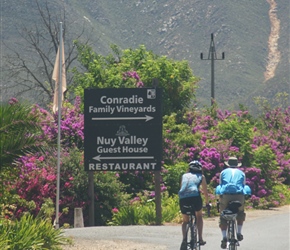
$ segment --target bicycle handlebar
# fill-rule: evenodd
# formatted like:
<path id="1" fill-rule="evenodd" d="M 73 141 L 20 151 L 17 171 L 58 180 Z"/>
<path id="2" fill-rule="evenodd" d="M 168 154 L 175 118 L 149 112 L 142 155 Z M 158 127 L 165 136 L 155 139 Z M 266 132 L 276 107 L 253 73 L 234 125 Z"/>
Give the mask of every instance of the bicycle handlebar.
<path id="1" fill-rule="evenodd" d="M 207 209 L 207 214 L 209 218 L 210 216 L 210 212 L 212 205 L 211 203 L 207 203 L 209 204 L 206 204 L 206 206 L 202 207 Z"/>

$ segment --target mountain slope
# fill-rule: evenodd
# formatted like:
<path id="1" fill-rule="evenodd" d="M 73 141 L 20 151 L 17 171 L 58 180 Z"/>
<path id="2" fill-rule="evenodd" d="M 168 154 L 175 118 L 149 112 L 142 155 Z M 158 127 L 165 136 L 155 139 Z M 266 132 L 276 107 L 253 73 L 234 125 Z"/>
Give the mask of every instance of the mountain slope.
<path id="1" fill-rule="evenodd" d="M 198 101 L 202 104 L 210 105 L 211 66 L 209 61 L 200 61 L 200 52 L 203 52 L 206 59 L 209 50 L 210 40 L 210 34 L 214 33 L 215 46 L 218 59 L 225 51 L 225 60 L 215 61 L 215 98 L 220 106 L 228 108 L 233 107 L 240 103 L 248 104 L 252 101 L 252 97 L 267 94 L 269 99 L 282 89 L 288 91 L 289 89 L 289 0 L 276 1 L 270 0 L 257 1 L 235 0 L 194 0 L 190 1 L 182 0 L 177 1 L 171 0 L 148 1 L 142 0 L 116 0 L 112 1 L 102 0 L 65 0 L 61 1 L 50 1 L 49 6 L 57 11 L 65 10 L 67 21 L 74 22 L 77 30 L 83 22 L 94 30 L 91 34 L 94 48 L 98 53 L 107 54 L 109 50 L 109 45 L 113 43 L 123 48 L 135 48 L 142 44 L 157 54 L 164 55 L 179 60 L 188 60 L 195 75 L 201 77 L 197 93 Z M 3 33 L 7 42 L 18 38 L 16 34 L 11 27 L 18 26 L 19 22 L 25 22 L 28 27 L 33 27 L 37 21 L 34 1 L 23 0 L 19 6 L 16 0 L 4 0 L 1 11 L 4 15 Z M 269 11 L 272 7 L 271 16 L 269 16 Z M 269 44 L 269 39 L 273 42 Z"/>

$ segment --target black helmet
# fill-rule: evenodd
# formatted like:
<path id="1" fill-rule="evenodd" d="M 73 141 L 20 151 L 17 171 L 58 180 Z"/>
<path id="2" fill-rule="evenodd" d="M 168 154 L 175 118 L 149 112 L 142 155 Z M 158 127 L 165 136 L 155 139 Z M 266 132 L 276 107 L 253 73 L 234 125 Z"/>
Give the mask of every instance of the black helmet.
<path id="1" fill-rule="evenodd" d="M 200 172 L 198 173 L 202 172 L 202 165 L 199 161 L 195 160 L 193 162 L 192 160 L 189 164 L 190 173 L 191 172 Z"/>

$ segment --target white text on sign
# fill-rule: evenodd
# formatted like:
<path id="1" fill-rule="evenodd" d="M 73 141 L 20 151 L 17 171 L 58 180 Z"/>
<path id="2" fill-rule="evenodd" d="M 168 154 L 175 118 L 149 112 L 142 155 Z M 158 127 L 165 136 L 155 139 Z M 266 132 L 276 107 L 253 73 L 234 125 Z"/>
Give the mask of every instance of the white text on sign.
<path id="1" fill-rule="evenodd" d="M 114 107 L 114 106 L 107 105 L 103 107 L 99 107 L 89 106 L 89 113 L 105 113 L 114 114 L 115 112 L 120 113 L 132 113 L 134 114 L 148 112 L 156 112 L 156 108 L 151 105 L 150 105 L 147 107 L 127 107 L 123 105 Z"/>
<path id="2" fill-rule="evenodd" d="M 148 138 L 139 138 L 136 136 L 131 136 L 129 137 L 123 137 L 111 138 L 101 137 L 97 137 L 97 144 L 100 145 L 109 145 L 112 147 L 114 147 L 115 146 L 117 142 L 121 145 L 137 145 L 146 146 L 148 141 Z"/>
<path id="3" fill-rule="evenodd" d="M 124 171 L 141 170 L 139 171 L 146 170 L 155 170 L 156 165 L 157 164 L 153 162 L 151 163 L 89 163 L 89 169 L 90 171 L 94 170 L 113 171 L 118 171 L 122 170 Z"/>

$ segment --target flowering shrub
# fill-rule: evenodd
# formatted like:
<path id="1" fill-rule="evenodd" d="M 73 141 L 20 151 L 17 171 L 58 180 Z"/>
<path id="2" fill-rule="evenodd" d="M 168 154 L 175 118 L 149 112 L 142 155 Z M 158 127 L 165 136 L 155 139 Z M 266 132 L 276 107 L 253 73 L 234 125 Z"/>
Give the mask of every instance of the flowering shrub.
<path id="1" fill-rule="evenodd" d="M 33 209 L 22 203 L 16 203 L 17 208 L 14 214 L 17 218 L 22 216 L 23 212 L 28 211 L 35 215 L 39 214 L 40 209 L 47 199 L 49 198 L 55 201 L 56 195 L 56 166 L 55 156 L 48 155 L 35 155 L 25 156 L 20 158 L 17 165 L 19 169 L 19 178 L 12 182 L 11 180 L 10 184 L 15 190 L 21 199 L 28 201 L 33 201 L 35 205 Z M 62 169 L 61 176 L 61 188 L 60 193 L 62 194 L 60 198 L 60 208 L 79 206 L 77 197 L 72 196 L 69 190 L 74 187 L 73 182 L 74 178 L 71 172 L 67 172 L 66 169 Z"/>
<path id="2" fill-rule="evenodd" d="M 123 81 L 127 81 L 129 77 L 130 78 L 135 79 L 136 81 L 136 86 L 137 88 L 141 88 L 144 87 L 144 83 L 140 80 L 140 77 L 136 71 L 126 71 L 128 72 L 124 72 L 123 75 Z"/>
<path id="3" fill-rule="evenodd" d="M 241 169 L 246 175 L 246 184 L 250 186 L 251 189 L 253 194 L 260 198 L 265 197 L 271 193 L 271 189 L 268 189 L 266 186 L 266 181 L 263 177 L 261 169 L 253 167 L 254 168 L 241 168 Z"/>
<path id="4" fill-rule="evenodd" d="M 262 131 L 264 132 L 264 136 L 256 137 L 254 142 L 258 145 L 269 145 L 272 151 L 275 155 L 275 159 L 279 168 L 277 172 L 279 178 L 284 178 L 283 182 L 289 185 L 290 183 L 290 161 L 289 163 L 290 156 L 289 151 L 290 153 L 290 122 L 289 124 L 290 118 L 290 106 L 284 110 L 278 107 L 272 110 L 265 112 L 264 117 L 262 120 Z"/>
<path id="5" fill-rule="evenodd" d="M 78 147 L 79 149 L 83 149 L 84 133 L 84 116 L 81 112 L 80 107 L 81 102 L 80 97 L 76 97 L 74 105 L 65 102 L 62 109 L 61 130 L 61 142 L 63 147 Z M 41 118 L 42 129 L 44 133 L 40 139 L 48 142 L 56 144 L 57 140 L 58 130 L 58 113 L 51 115 L 48 111 L 36 105 L 32 112 L 37 115 Z"/>
<path id="6" fill-rule="evenodd" d="M 52 167 L 47 166 L 44 168 L 37 167 L 38 163 L 43 162 L 44 158 L 43 156 L 38 157 L 32 156 L 30 157 L 27 156 L 20 158 L 19 163 L 20 170 L 19 173 L 19 178 L 15 183 L 15 188 L 19 197 L 28 201 L 34 201 L 35 205 L 35 209 L 33 211 L 34 215 L 37 215 L 40 210 L 42 204 L 46 198 L 50 198 L 55 199 L 56 189 L 55 180 L 56 182 L 56 177 L 55 172 Z M 19 217 L 28 209 L 24 207 L 18 207 L 15 214 L 16 217 Z"/>
<path id="7" fill-rule="evenodd" d="M 24 211 L 29 211 L 36 216 L 48 197 L 55 202 L 56 196 L 56 181 L 57 175 L 56 171 L 57 161 L 56 145 L 57 133 L 57 115 L 53 115 L 36 105 L 31 112 L 35 115 L 39 116 L 44 133 L 39 135 L 39 139 L 45 147 L 45 142 L 49 142 L 50 146 L 46 152 L 40 152 L 36 154 L 27 154 L 19 158 L 16 164 L 18 178 L 13 179 L 5 182 L 5 187 L 9 192 L 11 197 L 18 194 L 18 198 L 9 199 L 6 204 L 15 204 L 16 208 L 12 216 L 21 217 Z M 79 104 L 79 98 L 76 98 L 75 106 L 66 103 L 62 111 L 62 118 L 61 122 L 62 130 L 62 139 L 60 183 L 60 200 L 59 198 L 60 212 L 68 207 L 68 214 L 63 214 L 60 218 L 60 224 L 66 223 L 73 224 L 74 208 L 79 207 L 83 208 L 84 214 L 88 214 L 87 211 L 89 203 L 88 190 L 88 177 L 83 165 L 83 125 L 84 127 L 83 115 L 80 111 Z M 107 220 L 111 218 L 111 207 L 116 206 L 121 204 L 125 198 L 124 190 L 124 186 L 115 175 L 100 173 L 96 177 L 95 183 L 96 197 L 95 202 L 100 215 L 96 217 L 96 222 L 99 226 L 105 224 Z M 86 215 L 84 224 L 88 223 Z"/>
<path id="8" fill-rule="evenodd" d="M 161 187 L 163 195 L 165 190 L 169 196 L 164 196 L 163 200 L 176 198 L 180 183 L 180 177 L 187 169 L 189 160 L 200 159 L 211 193 L 211 201 L 214 202 L 214 189 L 219 181 L 219 173 L 224 169 L 224 161 L 230 156 L 236 155 L 243 164 L 241 169 L 246 173 L 246 181 L 252 190 L 252 195 L 248 201 L 250 207 L 264 207 L 277 206 L 290 202 L 289 188 L 290 164 L 290 135 L 289 122 L 290 116 L 289 107 L 285 110 L 277 109 L 265 113 L 265 117 L 258 120 L 253 120 L 246 111 L 221 111 L 215 107 L 208 110 L 194 110 L 185 114 L 173 114 L 164 117 L 163 136 L 163 161 Z M 20 217 L 24 211 L 29 211 L 36 215 L 47 198 L 55 201 L 56 189 L 56 151 L 57 129 L 57 115 L 52 115 L 47 111 L 35 105 L 31 112 L 34 117 L 39 117 L 43 132 L 38 134 L 39 142 L 46 151 L 32 154 L 27 154 L 19 158 L 16 164 L 17 178 L 5 178 L 4 202 L 5 216 L 12 216 L 12 212 L 8 209 L 12 204 L 15 209 L 13 216 Z M 119 173 L 109 172 L 99 172 L 94 174 L 95 194 L 95 207 L 98 212 L 96 218 L 96 225 L 105 225 L 112 217 L 116 218 L 123 212 L 132 217 L 141 205 L 147 207 L 146 223 L 151 223 L 154 218 L 154 204 L 155 192 L 143 190 L 154 190 L 154 172 L 137 171 Z M 68 213 L 61 216 L 61 223 L 72 223 L 74 206 L 83 208 L 86 214 L 89 205 L 87 175 L 83 166 L 83 140 L 84 118 L 80 108 L 80 99 L 76 98 L 75 105 L 65 103 L 62 113 L 62 139 L 61 186 L 60 209 L 69 208 Z M 137 81 L 139 76 L 130 71 L 126 77 L 132 77 Z M 9 177 L 6 172 L 1 174 L 1 178 Z M 131 223 L 141 223 L 139 219 Z M 144 196 L 135 196 L 141 192 Z M 85 225 L 88 218 L 85 216 Z"/>
<path id="9" fill-rule="evenodd" d="M 224 161 L 230 156 L 237 156 L 243 164 L 243 169 L 246 173 L 247 179 L 247 183 L 252 189 L 253 194 L 250 201 L 254 207 L 267 207 L 270 205 L 275 206 L 279 203 L 273 201 L 274 191 L 276 186 L 280 186 L 284 183 L 289 185 L 289 158 L 289 141 L 290 135 L 289 131 L 290 107 L 284 111 L 279 108 L 265 113 L 265 120 L 254 120 L 249 115 L 247 111 L 238 111 L 232 112 L 219 110 L 215 107 L 208 110 L 195 110 L 187 113 L 185 117 L 187 120 L 185 127 L 184 120 L 178 123 L 175 115 L 165 119 L 164 131 L 163 135 L 165 143 L 164 154 L 164 162 L 171 164 L 164 166 L 171 177 L 172 169 L 179 169 L 178 163 L 183 161 L 188 162 L 194 159 L 198 159 L 201 161 L 206 178 L 211 187 L 215 187 L 219 181 L 219 173 L 224 169 Z M 178 183 L 181 173 L 175 173 L 177 177 L 175 178 L 163 176 L 169 190 L 173 190 L 177 192 L 178 186 L 173 183 Z M 286 194 L 290 191 L 284 189 L 282 193 Z M 172 121 L 175 116 L 175 123 Z"/>
<path id="10" fill-rule="evenodd" d="M 15 203 L 17 207 L 13 215 L 18 218 L 22 216 L 24 211 L 29 211 L 36 216 L 45 202 L 50 197 L 55 203 L 56 195 L 56 156 L 48 154 L 39 156 L 34 155 L 21 157 L 17 165 L 19 169 L 19 177 L 15 181 L 11 181 L 9 185 L 13 191 L 17 193 L 22 200 L 33 201 L 34 207 L 29 204 L 24 203 L 20 201 Z M 60 225 L 67 223 L 73 225 L 74 208 L 79 207 L 84 210 L 84 214 L 88 214 L 89 199 L 88 192 L 88 177 L 81 162 L 84 154 L 77 149 L 72 149 L 68 152 L 62 150 L 62 159 L 60 179 L 60 197 L 59 201 L 60 211 L 68 207 L 68 213 L 64 214 L 60 217 Z M 124 185 L 116 177 L 114 173 L 97 173 L 95 176 L 95 206 L 98 211 L 98 216 L 96 216 L 96 225 L 104 225 L 112 216 L 111 212 L 112 206 L 120 206 L 128 197 L 123 193 Z M 85 225 L 88 225 L 88 217 L 84 216 Z"/>

